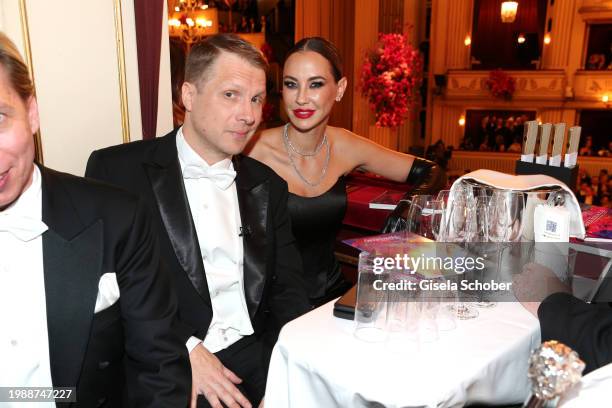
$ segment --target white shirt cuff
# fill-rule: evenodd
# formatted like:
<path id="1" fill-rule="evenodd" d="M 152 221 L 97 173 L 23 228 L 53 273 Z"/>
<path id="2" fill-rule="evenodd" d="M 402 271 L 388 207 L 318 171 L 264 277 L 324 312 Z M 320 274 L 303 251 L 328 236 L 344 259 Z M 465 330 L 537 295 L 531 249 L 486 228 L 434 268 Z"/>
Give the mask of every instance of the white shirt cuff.
<path id="1" fill-rule="evenodd" d="M 197 345 L 202 344 L 202 340 L 196 337 L 192 336 L 187 340 L 186 345 L 187 348 L 189 353 L 191 353 L 191 352 Z"/>

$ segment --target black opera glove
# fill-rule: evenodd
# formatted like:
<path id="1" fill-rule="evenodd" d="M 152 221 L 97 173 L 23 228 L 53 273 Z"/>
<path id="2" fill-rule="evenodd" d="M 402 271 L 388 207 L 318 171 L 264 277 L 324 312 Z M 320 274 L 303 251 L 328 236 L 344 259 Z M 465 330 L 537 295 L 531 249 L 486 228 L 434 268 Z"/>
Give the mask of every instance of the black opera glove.
<path id="1" fill-rule="evenodd" d="M 413 189 L 405 193 L 396 207 L 388 217 L 382 230 L 382 233 L 386 233 L 398 231 L 406 228 L 406 222 L 411 202 L 412 195 L 419 195 L 436 193 L 445 187 L 446 181 L 446 173 L 439 165 L 432 161 L 415 157 L 406 181 L 406 183 L 413 185 Z"/>
<path id="2" fill-rule="evenodd" d="M 445 187 L 446 183 L 446 173 L 438 164 L 432 161 L 415 157 L 406 181 L 409 184 L 413 186 L 413 190 L 409 192 L 409 196 L 415 195 L 419 195 L 436 193 Z"/>

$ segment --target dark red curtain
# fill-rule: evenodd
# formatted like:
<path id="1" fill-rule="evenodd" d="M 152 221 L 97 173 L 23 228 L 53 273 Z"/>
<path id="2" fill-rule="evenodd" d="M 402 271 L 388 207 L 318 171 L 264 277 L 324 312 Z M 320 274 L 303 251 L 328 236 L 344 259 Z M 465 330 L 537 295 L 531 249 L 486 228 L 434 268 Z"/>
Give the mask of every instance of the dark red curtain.
<path id="1" fill-rule="evenodd" d="M 161 51 L 163 15 L 163 0 L 134 0 L 139 80 L 141 112 L 143 139 L 151 139 L 156 136 L 158 101 L 160 58 Z"/>
<path id="2" fill-rule="evenodd" d="M 515 21 L 511 23 L 502 23 L 500 13 L 501 5 L 504 0 L 475 0 L 471 48 L 473 57 L 480 61 L 481 65 L 474 65 L 473 69 L 490 69 L 494 68 L 517 69 L 535 68 L 527 66 L 530 59 L 537 59 L 541 53 L 545 21 L 546 7 L 546 0 L 518 0 L 519 4 Z M 518 33 L 526 34 L 527 42 L 519 46 L 517 42 Z"/>

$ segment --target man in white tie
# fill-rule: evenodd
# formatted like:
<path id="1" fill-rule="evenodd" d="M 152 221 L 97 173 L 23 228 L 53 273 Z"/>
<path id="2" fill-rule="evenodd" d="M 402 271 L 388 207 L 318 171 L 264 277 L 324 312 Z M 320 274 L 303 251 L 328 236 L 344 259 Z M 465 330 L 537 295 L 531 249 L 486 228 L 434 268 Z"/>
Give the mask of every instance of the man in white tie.
<path id="1" fill-rule="evenodd" d="M 0 323 L 0 387 L 11 387 L 12 392 L 1 396 L 8 406 L 22 406 L 25 387 L 72 387 L 77 389 L 56 395 L 76 397 L 76 407 L 178 407 L 187 405 L 189 394 L 189 365 L 184 345 L 172 329 L 176 316 L 176 301 L 167 272 L 160 268 L 158 244 L 152 232 L 150 215 L 145 205 L 134 196 L 112 187 L 49 169 L 34 163 L 34 135 L 39 126 L 37 103 L 28 71 L 14 45 L 4 34 L 0 32 Z M 55 406 L 55 402 L 50 399 L 36 406 Z"/>
<path id="2" fill-rule="evenodd" d="M 266 92 L 266 63 L 260 52 L 244 40 L 228 33 L 210 37 L 193 47 L 186 63 L 185 82 L 182 87 L 182 100 L 186 109 L 184 125 L 161 138 L 111 147 L 91 153 L 85 175 L 118 185 L 137 193 L 146 200 L 154 214 L 161 243 L 162 259 L 172 272 L 179 299 L 179 331 L 189 351 L 193 377 L 192 406 L 255 406 L 262 400 L 271 350 L 281 325 L 310 309 L 301 276 L 301 261 L 292 236 L 287 207 L 287 184 L 269 168 L 261 163 L 240 154 L 260 123 Z"/>

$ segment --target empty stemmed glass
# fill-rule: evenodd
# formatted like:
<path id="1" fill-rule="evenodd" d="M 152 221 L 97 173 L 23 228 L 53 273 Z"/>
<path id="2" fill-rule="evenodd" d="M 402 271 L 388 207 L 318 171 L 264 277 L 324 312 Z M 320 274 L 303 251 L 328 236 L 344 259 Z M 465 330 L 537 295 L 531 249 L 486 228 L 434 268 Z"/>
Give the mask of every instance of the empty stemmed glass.
<path id="1" fill-rule="evenodd" d="M 425 212 L 431 214 L 430 219 L 429 226 L 433 240 L 438 241 L 443 238 L 443 225 L 444 209 L 445 205 L 443 201 L 437 199 L 429 201 L 425 208 Z"/>
<path id="2" fill-rule="evenodd" d="M 451 191 L 442 193 L 441 205 L 444 209 L 441 220 L 440 239 L 448 243 L 455 243 L 448 248 L 452 251 L 464 251 L 463 245 L 471 239 L 473 228 L 472 224 L 473 216 L 469 198 L 472 192 L 467 190 L 464 185 L 459 185 Z M 461 320 L 473 319 L 479 315 L 478 311 L 464 302 L 458 301 L 452 307 L 456 317 Z M 458 273 L 457 277 L 461 276 Z M 454 256 L 459 255 L 455 253 Z"/>
<path id="3" fill-rule="evenodd" d="M 408 212 L 407 221 L 407 231 L 420 235 L 426 238 L 433 239 L 433 234 L 431 230 L 431 219 L 432 214 L 430 206 L 431 201 L 434 199 L 432 195 L 415 195 L 411 197 L 411 204 Z"/>
<path id="4" fill-rule="evenodd" d="M 489 232 L 490 227 L 489 220 L 489 210 L 491 190 L 485 186 L 466 186 L 468 192 L 467 196 L 468 206 L 470 210 L 467 224 L 468 232 L 466 236 L 466 245 L 470 252 L 478 254 L 484 253 L 487 258 L 486 252 L 490 252 L 490 245 L 486 244 L 490 241 Z M 488 301 L 484 300 L 484 292 L 478 292 L 478 301 L 474 303 L 477 307 L 484 308 L 495 306 L 495 302 Z M 481 279 L 486 274 L 486 270 L 475 269 L 474 274 L 477 270 L 481 273 L 477 274 Z"/>
<path id="5" fill-rule="evenodd" d="M 446 207 L 446 212 L 445 216 L 446 220 L 445 237 L 448 242 L 466 242 L 469 240 L 470 232 L 470 227 L 469 223 L 470 219 L 470 209 L 466 190 L 462 188 L 458 188 L 449 195 Z"/>
<path id="6" fill-rule="evenodd" d="M 498 278 L 501 274 L 501 269 L 504 264 L 502 260 L 506 251 L 513 242 L 520 242 L 523 234 L 523 212 L 525 208 L 525 194 L 519 191 L 494 190 L 491 197 L 488 214 L 489 222 L 489 237 L 490 241 L 496 243 L 497 263 L 496 273 Z"/>

